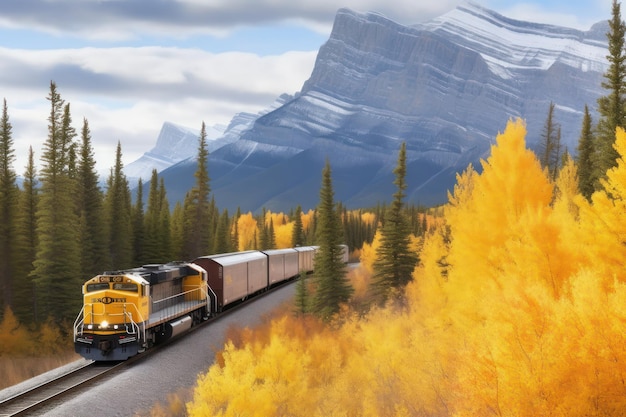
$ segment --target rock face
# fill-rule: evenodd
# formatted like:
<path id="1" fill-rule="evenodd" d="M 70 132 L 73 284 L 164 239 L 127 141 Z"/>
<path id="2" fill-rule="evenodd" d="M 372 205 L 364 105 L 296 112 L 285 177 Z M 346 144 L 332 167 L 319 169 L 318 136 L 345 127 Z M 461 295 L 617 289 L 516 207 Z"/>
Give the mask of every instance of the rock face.
<path id="1" fill-rule="evenodd" d="M 225 145 L 211 152 L 208 167 L 217 204 L 221 208 L 257 211 L 264 207 L 274 211 L 288 211 L 300 203 L 305 210 L 317 206 L 323 166 L 327 158 L 331 164 L 335 199 L 350 207 L 366 207 L 390 201 L 395 190 L 393 172 L 401 142 L 407 142 L 407 199 L 409 203 L 431 205 L 445 202 L 447 193 L 454 185 L 456 174 L 472 163 L 477 166 L 509 119 L 521 117 L 527 121 L 529 147 L 540 140 L 550 101 L 556 104 L 554 118 L 562 127 L 562 141 L 571 153 L 575 152 L 585 104 L 594 110 L 598 96 L 605 94 L 600 85 L 607 66 L 606 22 L 597 24 L 586 32 L 573 29 L 513 20 L 476 5 L 468 3 L 434 20 L 415 26 L 402 26 L 376 13 L 360 14 L 347 9 L 339 9 L 329 40 L 320 48 L 313 72 L 295 97 L 282 97 L 272 109 L 243 124 L 232 123 L 226 133 L 232 133 Z M 174 190 L 185 192 L 193 185 L 194 160 L 187 160 L 163 171 L 170 201 L 181 199 Z"/>

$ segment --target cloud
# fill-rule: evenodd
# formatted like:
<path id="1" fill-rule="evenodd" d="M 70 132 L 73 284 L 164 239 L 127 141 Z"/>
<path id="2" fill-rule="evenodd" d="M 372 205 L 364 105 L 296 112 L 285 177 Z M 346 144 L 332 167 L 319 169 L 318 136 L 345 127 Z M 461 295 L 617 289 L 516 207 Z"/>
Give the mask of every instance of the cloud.
<path id="1" fill-rule="evenodd" d="M 189 36 L 195 34 L 224 34 L 243 26 L 272 24 L 280 22 L 297 21 L 310 27 L 328 33 L 338 7 L 336 0 L 322 0 L 306 2 L 295 2 L 291 0 L 262 0 L 251 2 L 247 0 L 118 0 L 3 0 L 0 4 L 0 26 L 12 28 L 27 28 L 55 34 L 68 33 L 93 39 L 119 40 L 133 37 L 140 33 L 167 34 L 171 36 Z M 374 10 L 402 23 L 409 24 L 437 16 L 455 7 L 460 0 L 443 0 L 438 2 L 405 0 L 392 2 L 385 0 L 346 0 L 340 5 L 360 11 Z"/>
<path id="2" fill-rule="evenodd" d="M 136 48 L 86 48 L 74 50 L 55 50 L 39 51 L 0 49 L 0 85 L 7 86 L 3 91 L 7 100 L 15 140 L 19 171 L 25 165 L 28 146 L 33 145 L 38 160 L 38 152 L 47 135 L 48 95 L 50 82 L 54 81 L 63 99 L 70 104 L 74 124 L 79 131 L 83 117 L 88 119 L 97 156 L 101 154 L 99 170 L 114 165 L 112 158 L 117 141 L 121 141 L 125 164 L 131 162 L 153 146 L 163 121 L 168 121 L 199 129 L 203 120 L 208 125 L 227 124 L 237 112 L 256 112 L 272 103 L 281 93 L 297 93 L 313 67 L 316 52 L 290 52 L 279 55 L 262 57 L 254 54 L 236 52 L 213 54 L 202 50 L 154 47 Z"/>

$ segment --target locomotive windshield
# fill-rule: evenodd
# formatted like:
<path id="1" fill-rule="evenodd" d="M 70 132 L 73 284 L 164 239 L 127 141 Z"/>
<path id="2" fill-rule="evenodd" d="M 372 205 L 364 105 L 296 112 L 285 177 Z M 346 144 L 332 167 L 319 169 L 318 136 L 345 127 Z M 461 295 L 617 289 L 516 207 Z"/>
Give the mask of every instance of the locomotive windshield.
<path id="1" fill-rule="evenodd" d="M 119 290 L 137 292 L 138 288 L 136 284 L 132 283 L 114 283 L 113 285 L 113 289 L 115 290 Z"/>
<path id="2" fill-rule="evenodd" d="M 109 284 L 107 283 L 93 283 L 91 284 L 87 284 L 86 290 L 88 293 L 91 292 L 104 290 L 109 289 Z"/>

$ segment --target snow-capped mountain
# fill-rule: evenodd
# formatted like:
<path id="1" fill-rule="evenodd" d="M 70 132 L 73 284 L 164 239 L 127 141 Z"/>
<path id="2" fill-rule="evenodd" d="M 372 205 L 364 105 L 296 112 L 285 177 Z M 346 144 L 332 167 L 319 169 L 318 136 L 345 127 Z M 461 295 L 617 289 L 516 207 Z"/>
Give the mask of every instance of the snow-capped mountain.
<path id="1" fill-rule="evenodd" d="M 539 141 L 550 103 L 555 102 L 554 120 L 561 125 L 563 142 L 570 152 L 575 152 L 585 104 L 595 110 L 596 99 L 605 93 L 601 87 L 602 75 L 607 69 L 607 22 L 598 23 L 588 31 L 514 20 L 472 3 L 467 3 L 434 20 L 414 26 L 403 26 L 376 13 L 360 13 L 347 9 L 338 10 L 330 38 L 319 51 L 313 72 L 296 97 L 283 97 L 278 106 L 242 124 L 232 122 L 225 134 L 229 142 L 210 153 L 208 169 L 217 204 L 222 208 L 258 211 L 261 207 L 285 211 L 300 203 L 305 210 L 318 204 L 322 168 L 327 158 L 331 164 L 336 199 L 349 207 L 366 207 L 391 200 L 394 191 L 393 172 L 401 142 L 407 142 L 407 193 L 409 202 L 430 205 L 444 202 L 448 191 L 454 185 L 456 174 L 487 155 L 491 144 L 510 118 L 522 117 L 527 121 L 527 141 L 531 147 Z M 187 160 L 163 171 L 170 200 L 180 199 L 193 183 L 194 161 Z"/>

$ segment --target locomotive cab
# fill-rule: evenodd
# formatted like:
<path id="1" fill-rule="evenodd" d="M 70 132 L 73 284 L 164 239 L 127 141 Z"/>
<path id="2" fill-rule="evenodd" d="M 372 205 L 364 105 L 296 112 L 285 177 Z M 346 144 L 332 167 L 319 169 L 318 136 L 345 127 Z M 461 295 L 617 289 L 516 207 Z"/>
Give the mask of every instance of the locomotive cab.
<path id="1" fill-rule="evenodd" d="M 81 355 L 97 360 L 124 360 L 138 353 L 140 347 L 145 341 L 145 322 L 149 315 L 150 304 L 149 300 L 150 294 L 149 283 L 141 277 L 133 274 L 113 274 L 98 275 L 86 282 L 83 286 L 83 308 L 76 321 L 74 328 L 75 351 Z"/>

